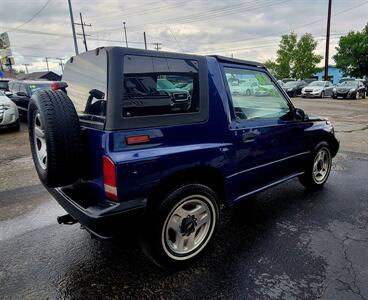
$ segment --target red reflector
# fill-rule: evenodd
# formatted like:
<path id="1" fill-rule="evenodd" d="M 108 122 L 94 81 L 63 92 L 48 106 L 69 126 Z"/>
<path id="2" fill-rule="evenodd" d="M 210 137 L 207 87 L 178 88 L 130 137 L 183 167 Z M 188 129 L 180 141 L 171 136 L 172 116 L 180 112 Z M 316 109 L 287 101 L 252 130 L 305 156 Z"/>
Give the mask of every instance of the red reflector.
<path id="1" fill-rule="evenodd" d="M 149 142 L 149 140 L 150 140 L 148 135 L 142 135 L 140 136 L 135 136 L 127 137 L 127 142 L 128 146 L 130 144 L 136 144 Z"/>
<path id="2" fill-rule="evenodd" d="M 103 168 L 104 186 L 106 197 L 107 197 L 112 200 L 118 200 L 117 194 L 116 181 L 116 174 L 115 165 L 113 161 L 108 157 L 106 156 L 102 156 L 103 162 Z"/>
<path id="3" fill-rule="evenodd" d="M 60 88 L 60 84 L 55 82 L 51 84 L 51 89 L 54 90 L 58 90 Z"/>

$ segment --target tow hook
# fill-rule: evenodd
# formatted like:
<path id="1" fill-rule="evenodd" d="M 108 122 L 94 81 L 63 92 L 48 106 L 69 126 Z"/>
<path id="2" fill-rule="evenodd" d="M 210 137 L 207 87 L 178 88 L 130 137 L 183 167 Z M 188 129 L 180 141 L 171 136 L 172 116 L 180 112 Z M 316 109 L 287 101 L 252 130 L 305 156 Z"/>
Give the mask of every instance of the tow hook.
<path id="1" fill-rule="evenodd" d="M 60 224 L 72 225 L 78 222 L 71 216 L 72 215 L 67 214 L 66 215 L 60 216 L 57 217 L 57 222 Z"/>

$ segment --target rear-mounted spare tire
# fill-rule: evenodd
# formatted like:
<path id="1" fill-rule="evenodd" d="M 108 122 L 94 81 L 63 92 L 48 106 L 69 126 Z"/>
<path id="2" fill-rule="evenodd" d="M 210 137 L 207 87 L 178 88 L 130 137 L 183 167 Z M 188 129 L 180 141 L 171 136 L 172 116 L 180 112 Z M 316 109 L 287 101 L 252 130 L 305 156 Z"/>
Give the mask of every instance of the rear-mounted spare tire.
<path id="1" fill-rule="evenodd" d="M 78 178 L 79 172 L 78 170 L 80 154 L 80 126 L 78 116 L 73 104 L 69 97 L 61 90 L 53 91 L 40 91 L 35 93 L 32 97 L 29 105 L 28 116 L 29 139 L 33 158 L 36 170 L 41 181 L 46 187 L 58 187 L 68 185 L 74 183 Z"/>

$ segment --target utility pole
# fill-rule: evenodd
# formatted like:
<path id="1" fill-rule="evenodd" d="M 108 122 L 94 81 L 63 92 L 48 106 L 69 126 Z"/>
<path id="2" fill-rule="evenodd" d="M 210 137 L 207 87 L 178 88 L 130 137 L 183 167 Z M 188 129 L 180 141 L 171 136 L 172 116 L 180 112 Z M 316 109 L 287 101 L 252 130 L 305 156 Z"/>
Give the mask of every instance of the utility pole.
<path id="1" fill-rule="evenodd" d="M 49 70 L 48 57 L 45 58 L 45 59 L 47 67 L 48 72 Z"/>
<path id="2" fill-rule="evenodd" d="M 61 68 L 63 74 L 63 60 L 65 59 L 61 58 L 56 58 L 61 62 L 59 64 Z"/>
<path id="3" fill-rule="evenodd" d="M 147 50 L 147 45 L 146 34 L 147 33 L 143 32 L 144 40 L 145 50 Z"/>
<path id="4" fill-rule="evenodd" d="M 162 45 L 162 43 L 161 43 L 153 43 L 155 46 L 156 51 L 162 50 L 161 49 L 160 45 Z"/>
<path id="5" fill-rule="evenodd" d="M 75 29 L 75 25 L 74 21 L 72 8 L 71 1 L 72 0 L 68 0 L 69 8 L 69 10 L 71 22 L 73 37 L 75 52 L 75 54 L 77 55 L 79 54 L 77 41 Z"/>
<path id="6" fill-rule="evenodd" d="M 77 35 L 82 35 L 83 37 L 83 42 L 85 46 L 85 51 L 89 51 L 88 50 L 86 39 L 86 36 L 90 36 L 89 35 L 85 33 L 85 31 L 84 27 L 86 26 L 90 27 L 92 26 L 91 24 L 87 24 L 83 22 L 82 13 L 80 13 L 80 22 L 82 23 L 75 23 L 75 25 L 77 25 L 81 26 L 82 30 L 82 34 L 77 33 L 79 34 Z"/>
<path id="7" fill-rule="evenodd" d="M 329 51 L 330 35 L 330 28 L 331 16 L 331 12 L 332 0 L 329 0 L 328 7 L 327 27 L 326 37 L 326 41 L 325 58 L 325 63 L 324 74 L 324 78 L 326 81 L 329 80 L 328 71 Z"/>
<path id="8" fill-rule="evenodd" d="M 28 66 L 31 64 L 22 64 L 25 66 L 26 74 L 30 73 L 28 71 Z"/>
<path id="9" fill-rule="evenodd" d="M 127 33 L 126 30 L 126 23 L 127 22 L 123 21 L 123 25 L 125 38 L 126 47 L 128 47 Z"/>

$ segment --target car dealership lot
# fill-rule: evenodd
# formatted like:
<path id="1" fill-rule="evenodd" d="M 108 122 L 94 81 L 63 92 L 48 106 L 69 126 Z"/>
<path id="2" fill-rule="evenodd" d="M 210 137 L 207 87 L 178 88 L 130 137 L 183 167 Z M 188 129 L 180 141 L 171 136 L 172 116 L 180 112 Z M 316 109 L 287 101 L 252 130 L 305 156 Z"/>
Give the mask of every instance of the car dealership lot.
<path id="1" fill-rule="evenodd" d="M 103 298 L 224 298 L 273 299 L 286 298 L 313 299 L 319 296 L 328 299 L 362 299 L 368 297 L 368 254 L 366 250 L 368 246 L 368 190 L 367 186 L 368 168 L 368 100 L 301 99 L 293 99 L 294 104 L 308 113 L 312 112 L 329 118 L 335 126 L 337 136 L 341 141 L 341 148 L 334 162 L 333 170 L 325 189 L 317 192 L 306 192 L 296 179 L 260 194 L 235 209 L 224 212 L 223 225 L 212 246 L 196 264 L 185 270 L 174 273 L 160 270 L 150 263 L 141 253 L 131 228 L 126 228 L 126 237 L 115 241 L 91 240 L 87 232 L 79 229 L 78 225 L 64 226 L 56 224 L 56 216 L 65 213 L 40 184 L 33 167 L 25 125 L 20 132 L 0 134 L 0 295 L 5 298 Z"/>

